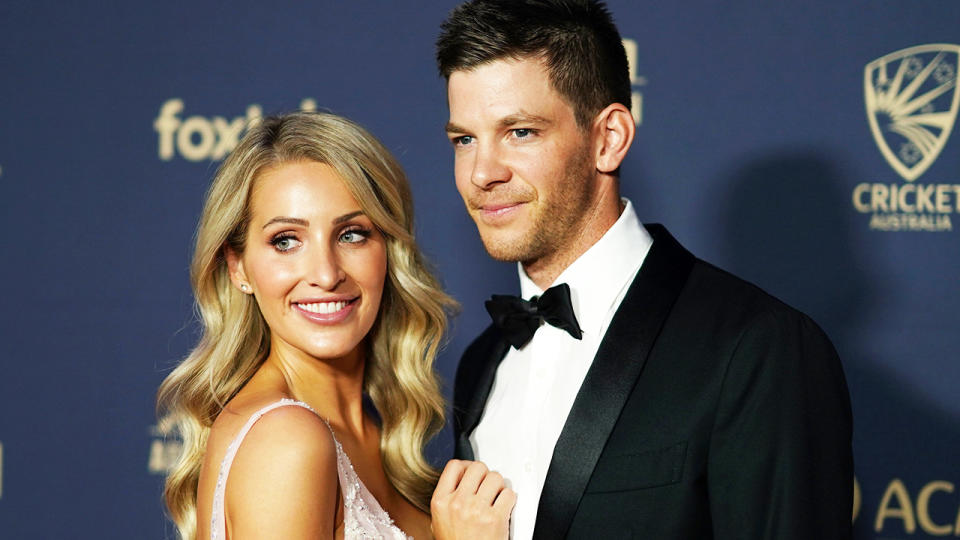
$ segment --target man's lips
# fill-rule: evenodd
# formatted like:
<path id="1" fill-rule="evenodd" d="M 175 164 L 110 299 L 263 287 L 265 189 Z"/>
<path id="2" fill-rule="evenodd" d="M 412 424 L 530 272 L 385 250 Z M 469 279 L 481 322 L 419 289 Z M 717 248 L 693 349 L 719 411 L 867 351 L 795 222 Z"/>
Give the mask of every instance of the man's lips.
<path id="1" fill-rule="evenodd" d="M 507 202 L 505 203 L 490 203 L 478 206 L 479 214 L 480 218 L 485 222 L 494 223 L 500 222 L 511 218 L 526 202 Z"/>
<path id="2" fill-rule="evenodd" d="M 491 212 L 495 213 L 502 210 L 512 208 L 523 203 L 514 202 L 509 203 L 505 203 L 491 204 L 483 205 L 481 208 L 482 211 L 490 213 Z"/>
<path id="3" fill-rule="evenodd" d="M 319 324 L 335 324 L 340 322 L 350 315 L 358 303 L 359 297 L 341 297 L 339 298 L 315 299 L 307 299 L 295 302 L 291 304 L 295 310 L 309 320 Z"/>

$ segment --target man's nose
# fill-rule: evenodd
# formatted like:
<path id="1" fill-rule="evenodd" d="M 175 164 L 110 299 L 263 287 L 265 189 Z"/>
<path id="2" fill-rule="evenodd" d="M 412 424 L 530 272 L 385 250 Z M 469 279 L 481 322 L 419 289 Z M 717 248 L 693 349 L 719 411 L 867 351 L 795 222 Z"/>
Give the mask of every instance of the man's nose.
<path id="1" fill-rule="evenodd" d="M 504 164 L 502 152 L 495 144 L 479 144 L 474 155 L 474 162 L 471 177 L 471 182 L 476 186 L 482 189 L 487 189 L 498 183 L 507 182 L 510 177 L 510 169 Z"/>

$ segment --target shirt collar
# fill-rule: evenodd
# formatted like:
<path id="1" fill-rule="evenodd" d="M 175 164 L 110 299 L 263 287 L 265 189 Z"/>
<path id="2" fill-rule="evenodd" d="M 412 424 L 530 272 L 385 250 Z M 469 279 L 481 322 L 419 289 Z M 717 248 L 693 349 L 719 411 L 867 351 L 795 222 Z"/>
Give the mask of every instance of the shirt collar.
<path id="1" fill-rule="evenodd" d="M 634 276 L 650 249 L 653 239 L 639 221 L 629 200 L 623 197 L 624 209 L 616 222 L 601 238 L 558 276 L 554 284 L 567 283 L 571 290 L 571 302 L 581 329 L 587 334 L 596 336 L 608 320 L 610 311 Z M 522 297 L 528 300 L 532 297 L 544 293 L 527 275 L 519 262 L 518 269 Z"/>

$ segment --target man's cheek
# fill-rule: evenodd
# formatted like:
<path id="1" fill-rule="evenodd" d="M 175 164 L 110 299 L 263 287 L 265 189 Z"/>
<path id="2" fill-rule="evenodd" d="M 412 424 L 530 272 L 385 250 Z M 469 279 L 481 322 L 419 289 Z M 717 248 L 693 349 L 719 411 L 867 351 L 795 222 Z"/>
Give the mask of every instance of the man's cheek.
<path id="1" fill-rule="evenodd" d="M 471 190 L 470 189 L 471 184 L 468 172 L 455 168 L 455 182 L 456 188 L 466 202 L 466 201 Z"/>

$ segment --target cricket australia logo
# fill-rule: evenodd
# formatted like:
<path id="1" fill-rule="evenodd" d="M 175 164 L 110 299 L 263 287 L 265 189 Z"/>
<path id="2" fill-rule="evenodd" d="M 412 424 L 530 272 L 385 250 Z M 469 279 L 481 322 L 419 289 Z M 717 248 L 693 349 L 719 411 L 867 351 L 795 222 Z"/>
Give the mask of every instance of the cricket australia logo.
<path id="1" fill-rule="evenodd" d="M 946 144 L 957 116 L 960 93 L 958 86 L 958 73 L 960 69 L 960 46 L 951 44 L 932 44 L 912 47 L 883 56 L 866 65 L 864 79 L 866 112 L 875 142 L 891 167 L 908 182 L 914 181 L 932 165 Z"/>

